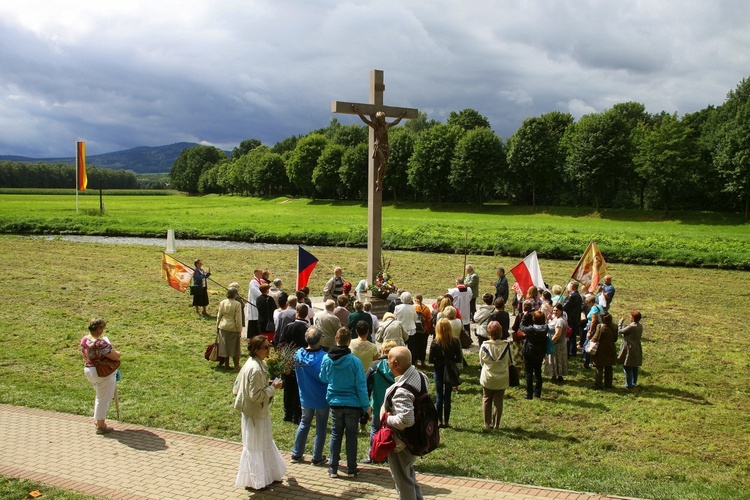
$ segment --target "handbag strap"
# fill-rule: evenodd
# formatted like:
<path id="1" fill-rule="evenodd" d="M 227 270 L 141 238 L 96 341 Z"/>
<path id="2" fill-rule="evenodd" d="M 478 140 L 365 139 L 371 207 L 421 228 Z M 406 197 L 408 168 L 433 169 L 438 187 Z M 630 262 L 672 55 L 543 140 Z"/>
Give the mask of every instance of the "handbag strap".
<path id="1" fill-rule="evenodd" d="M 508 353 L 510 358 L 510 344 L 508 343 L 503 351 L 503 352 L 500 357 L 496 360 L 492 355 L 488 349 L 483 345 L 482 347 L 482 351 L 486 353 L 490 358 L 493 362 L 501 360 L 506 355 L 504 354 Z"/>

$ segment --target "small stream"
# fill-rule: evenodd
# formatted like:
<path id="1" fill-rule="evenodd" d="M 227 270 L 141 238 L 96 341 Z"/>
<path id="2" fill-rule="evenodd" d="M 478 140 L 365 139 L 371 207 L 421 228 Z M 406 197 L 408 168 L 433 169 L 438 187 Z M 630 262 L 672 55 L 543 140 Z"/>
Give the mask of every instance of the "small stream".
<path id="1" fill-rule="evenodd" d="M 32 239 L 57 240 L 88 243 L 117 244 L 155 246 L 166 247 L 167 242 L 166 238 L 125 237 L 117 236 L 64 235 L 46 235 L 44 236 L 25 236 Z M 175 239 L 175 247 L 178 251 L 181 247 L 201 247 L 231 249 L 256 250 L 295 250 L 298 245 L 283 244 L 255 243 L 215 240 L 181 239 Z"/>

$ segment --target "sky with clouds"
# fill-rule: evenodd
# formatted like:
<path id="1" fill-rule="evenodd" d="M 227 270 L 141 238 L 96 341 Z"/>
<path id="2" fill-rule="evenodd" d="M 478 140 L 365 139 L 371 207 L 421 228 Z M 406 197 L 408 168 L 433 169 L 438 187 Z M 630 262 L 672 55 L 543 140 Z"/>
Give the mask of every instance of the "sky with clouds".
<path id="1" fill-rule="evenodd" d="M 118 2 L 80 0 L 0 0 L 0 154 L 39 157 L 74 156 L 74 142 L 85 139 L 90 156 L 140 146 L 156 146 L 186 141 L 230 149 L 246 138 L 257 138 L 267 144 L 329 125 L 331 100 L 368 102 L 369 70 L 385 71 L 385 104 L 416 108 L 443 122 L 450 112 L 472 107 L 484 115 L 503 139 L 512 134 L 525 118 L 556 110 L 570 112 L 575 118 L 628 101 L 642 102 L 650 113 L 665 111 L 681 115 L 723 103 L 727 92 L 750 74 L 750 4 L 745 0 L 633 0 L 617 1 L 557 0 L 469 1 L 441 0 L 294 0 L 130 0 Z M 338 116 L 342 124 L 359 123 L 355 116 Z"/>

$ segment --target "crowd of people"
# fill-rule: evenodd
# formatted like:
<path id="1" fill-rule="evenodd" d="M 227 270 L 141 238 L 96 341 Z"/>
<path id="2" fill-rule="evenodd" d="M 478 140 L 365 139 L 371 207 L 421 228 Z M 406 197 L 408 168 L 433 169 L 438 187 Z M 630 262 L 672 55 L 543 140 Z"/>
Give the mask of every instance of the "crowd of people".
<path id="1" fill-rule="evenodd" d="M 256 491 L 281 480 L 287 469 L 273 441 L 269 405 L 277 390 L 283 389 L 284 420 L 298 425 L 290 459 L 294 463 L 304 462 L 307 440 L 314 421 L 315 432 L 310 463 L 328 468 L 329 477 L 357 477 L 359 463 L 372 463 L 369 452 L 362 458 L 357 447 L 357 436 L 368 425 L 371 439 L 382 425 L 394 429 L 397 445 L 387 460 L 400 498 L 422 498 L 412 466 L 416 458 L 399 439 L 399 432 L 414 423 L 414 394 L 402 388 L 404 380 L 418 387 L 425 376 L 420 370 L 431 366 L 439 428 L 451 428 L 451 396 L 461 384 L 465 365 L 464 350 L 477 338 L 484 428 L 499 429 L 507 390 L 521 375 L 525 380 L 525 399 L 541 398 L 545 375 L 552 383 L 563 384 L 572 364 L 580 362 L 582 369 L 595 368 L 593 389 L 606 389 L 613 386 L 613 366 L 618 363 L 624 366 L 625 387 L 631 389 L 638 384 L 638 369 L 642 362 L 640 311 L 633 311 L 615 326 L 610 310 L 616 291 L 608 274 L 599 286 L 579 292 L 579 282 L 540 288 L 531 285 L 522 295 L 510 287 L 503 268 L 498 268 L 493 292 L 479 296 L 480 280 L 473 267 L 468 264 L 465 275 L 432 304 L 425 304 L 422 297 L 403 290 L 389 302 L 388 311 L 379 319 L 372 311 L 372 303 L 343 279 L 343 270 L 337 267 L 323 289 L 324 303 L 320 310 L 313 308 L 307 287 L 292 294 L 284 293 L 281 280 L 271 280 L 267 272 L 255 268 L 246 299 L 240 296 L 238 283 L 231 283 L 216 315 L 219 367 L 229 369 L 230 358 L 238 374 L 234 385 L 235 407 L 242 415 L 242 454 L 235 485 Z M 105 323 L 98 318 L 89 325 L 90 333 L 81 340 L 86 376 L 96 390 L 95 415 L 97 433 L 111 432 L 103 420 L 113 395 L 114 374 L 100 378 L 94 369 L 100 357 L 119 359 L 120 355 L 102 335 Z M 290 346 L 294 352 L 294 367 L 271 381 L 266 362 L 272 347 Z M 197 313 L 208 305 L 206 282 L 210 272 L 202 270 L 202 262 L 196 259 L 196 288 L 192 301 Z M 248 360 L 240 369 L 241 335 L 244 326 L 247 333 Z M 324 455 L 330 418 L 331 435 L 328 444 L 329 456 Z M 623 339 L 618 352 L 615 345 L 620 335 Z"/>

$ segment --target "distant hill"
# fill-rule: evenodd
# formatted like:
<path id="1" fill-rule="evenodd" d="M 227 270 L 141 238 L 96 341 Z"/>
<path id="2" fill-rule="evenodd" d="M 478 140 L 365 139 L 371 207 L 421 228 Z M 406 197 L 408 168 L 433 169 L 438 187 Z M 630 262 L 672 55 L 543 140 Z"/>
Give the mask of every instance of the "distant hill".
<path id="1" fill-rule="evenodd" d="M 196 143 L 181 142 L 169 145 L 154 147 L 141 146 L 126 150 L 96 155 L 87 155 L 87 165 L 103 168 L 131 170 L 136 173 L 162 173 L 169 172 L 182 150 L 197 145 Z M 26 162 L 33 163 L 52 163 L 75 164 L 75 157 L 57 158 L 35 158 L 9 155 L 0 157 L 0 161 Z"/>

